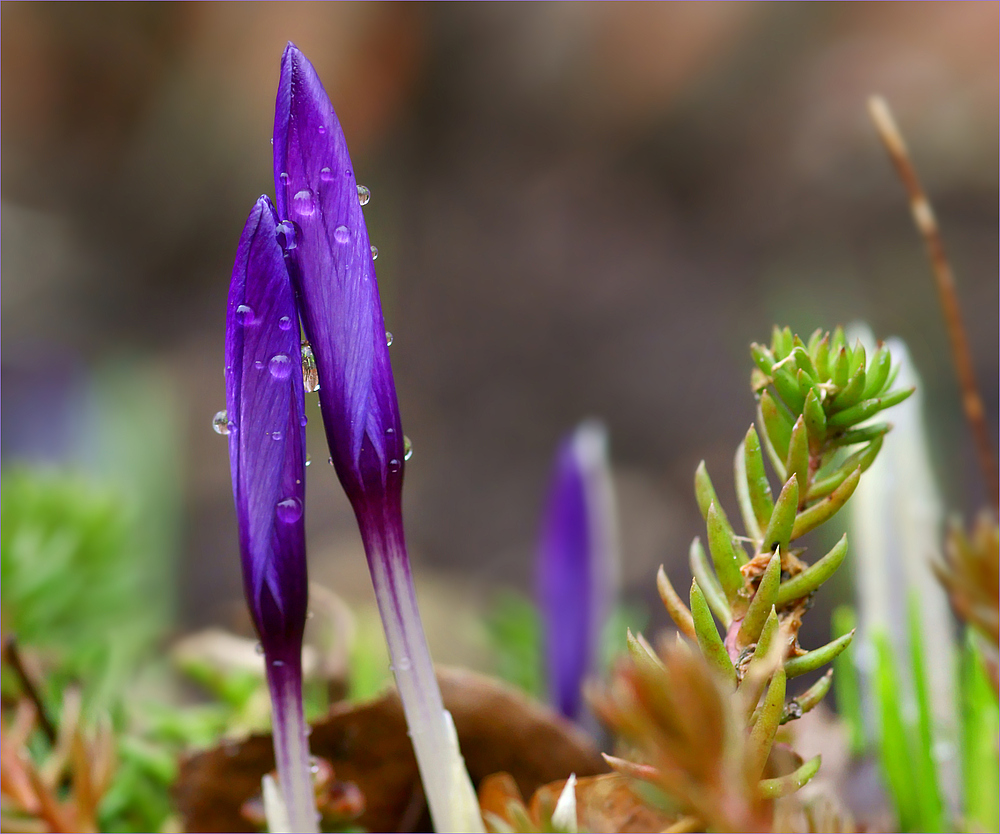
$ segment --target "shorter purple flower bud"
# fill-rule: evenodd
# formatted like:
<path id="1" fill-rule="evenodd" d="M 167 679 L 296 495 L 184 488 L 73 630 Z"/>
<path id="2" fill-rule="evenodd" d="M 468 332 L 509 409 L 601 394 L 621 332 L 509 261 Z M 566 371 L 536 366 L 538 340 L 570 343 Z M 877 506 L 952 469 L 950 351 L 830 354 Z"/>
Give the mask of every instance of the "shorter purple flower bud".
<path id="1" fill-rule="evenodd" d="M 237 515 L 245 594 L 256 629 L 267 652 L 299 657 L 306 615 L 308 594 L 304 530 L 305 454 L 304 388 L 299 365 L 299 329 L 282 326 L 287 321 L 298 322 L 295 298 L 275 232 L 278 221 L 270 200 L 262 195 L 251 212 L 241 236 L 229 292 L 226 332 L 226 398 L 233 491 Z"/>

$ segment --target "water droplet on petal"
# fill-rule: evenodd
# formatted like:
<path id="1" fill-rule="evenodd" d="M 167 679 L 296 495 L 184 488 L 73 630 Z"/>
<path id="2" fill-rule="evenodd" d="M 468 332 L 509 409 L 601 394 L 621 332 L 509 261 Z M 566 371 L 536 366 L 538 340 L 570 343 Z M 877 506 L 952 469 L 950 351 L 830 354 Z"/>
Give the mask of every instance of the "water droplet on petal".
<path id="1" fill-rule="evenodd" d="M 316 208 L 314 196 L 312 191 L 308 189 L 303 189 L 295 194 L 293 198 L 293 209 L 303 216 L 310 216 L 314 213 Z"/>
<path id="2" fill-rule="evenodd" d="M 334 179 L 334 175 L 329 167 L 324 167 L 320 169 L 320 177 L 321 181 L 328 182 L 332 181 Z"/>
<path id="3" fill-rule="evenodd" d="M 411 440 L 405 434 L 403 438 L 404 446 L 404 461 L 408 461 L 411 459 L 413 452 L 413 448 Z"/>
<path id="4" fill-rule="evenodd" d="M 268 366 L 271 376 L 280 380 L 286 379 L 291 375 L 292 363 L 290 357 L 286 354 L 277 354 L 271 358 Z"/>
<path id="5" fill-rule="evenodd" d="M 276 511 L 278 519 L 286 523 L 291 523 L 297 521 L 302 515 L 302 504 L 300 500 L 294 496 L 290 496 L 277 503 L 276 507 Z"/>
<path id="6" fill-rule="evenodd" d="M 387 347 L 392 345 L 394 340 L 394 336 L 388 329 L 385 333 L 386 343 Z"/>
<path id="7" fill-rule="evenodd" d="M 272 661 L 272 666 L 275 667 L 281 667 L 285 666 L 284 661 L 279 660 L 276 660 Z"/>
<path id="8" fill-rule="evenodd" d="M 359 184 L 357 187 L 357 191 L 359 203 L 362 207 L 367 205 L 371 198 L 371 192 L 368 187 Z"/>
<path id="9" fill-rule="evenodd" d="M 300 420 L 300 424 L 301 428 L 306 426 L 308 422 L 308 418 L 303 415 L 301 419 Z"/>
<path id="10" fill-rule="evenodd" d="M 297 247 L 297 228 L 294 222 L 289 220 L 284 220 L 275 227 L 276 236 L 280 247 L 286 252 L 293 250 Z"/>
<path id="11" fill-rule="evenodd" d="M 370 249 L 372 258 L 373 261 L 378 259 L 378 251 L 377 246 L 371 245 Z"/>
<path id="12" fill-rule="evenodd" d="M 389 426 L 386 430 L 386 435 L 390 435 L 394 434 L 394 428 Z"/>
<path id="13" fill-rule="evenodd" d="M 249 306 L 244 304 L 238 306 L 235 313 L 235 317 L 238 324 L 245 326 L 254 324 L 255 320 L 255 311 Z"/>
<path id="14" fill-rule="evenodd" d="M 255 360 L 254 365 L 255 368 L 259 370 L 263 369 L 265 366 L 265 364 L 263 360 Z"/>
<path id="15" fill-rule="evenodd" d="M 272 440 L 279 441 L 282 439 L 283 435 L 281 431 L 275 431 L 271 433 Z"/>
<path id="16" fill-rule="evenodd" d="M 255 650 L 256 654 L 260 655 L 264 655 L 264 648 L 261 642 L 257 642 L 255 646 Z"/>
<path id="17" fill-rule="evenodd" d="M 215 432 L 220 435 L 229 435 L 229 424 L 227 411 L 221 410 L 214 415 L 212 423 Z"/>
<path id="18" fill-rule="evenodd" d="M 411 661 L 406 657 L 401 657 L 398 662 L 398 669 L 401 671 L 409 671 L 411 667 Z"/>
<path id="19" fill-rule="evenodd" d="M 282 184 L 285 185 L 288 183 L 290 178 L 288 172 L 282 172 L 279 174 L 279 178 Z"/>
<path id="20" fill-rule="evenodd" d="M 292 319 L 288 316 L 284 316 L 279 319 L 278 326 L 280 330 L 286 331 L 290 330 L 292 326 Z"/>
<path id="21" fill-rule="evenodd" d="M 325 135 L 327 131 L 327 129 L 325 125 L 319 125 L 318 128 L 318 133 L 321 135 Z"/>
<path id="22" fill-rule="evenodd" d="M 388 463 L 388 468 L 389 472 L 394 474 L 399 472 L 401 470 L 402 466 L 401 462 L 397 459 L 393 458 Z"/>
<path id="23" fill-rule="evenodd" d="M 311 465 L 311 458 L 312 457 L 307 454 L 305 462 L 305 464 L 303 464 L 307 467 Z"/>
<path id="24" fill-rule="evenodd" d="M 349 178 L 353 176 L 353 172 L 351 168 L 347 168 L 345 169 L 344 170 L 344 176 Z"/>
<path id="25" fill-rule="evenodd" d="M 339 225 L 334 231 L 334 238 L 337 243 L 342 244 L 346 244 L 350 239 L 350 231 L 346 225 Z"/>

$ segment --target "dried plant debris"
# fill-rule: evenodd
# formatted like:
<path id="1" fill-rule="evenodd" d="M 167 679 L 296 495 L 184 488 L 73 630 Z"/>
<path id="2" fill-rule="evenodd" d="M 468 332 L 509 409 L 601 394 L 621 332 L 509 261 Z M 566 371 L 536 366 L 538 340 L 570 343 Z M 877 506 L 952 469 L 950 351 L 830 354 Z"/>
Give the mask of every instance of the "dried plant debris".
<path id="1" fill-rule="evenodd" d="M 663 654 L 620 664 L 608 690 L 595 696 L 594 705 L 600 717 L 616 732 L 622 745 L 621 757 L 607 757 L 609 764 L 623 777 L 650 786 L 646 800 L 665 813 L 674 813 L 674 823 L 688 830 L 714 829 L 728 831 L 766 830 L 770 822 L 766 797 L 792 789 L 792 781 L 805 781 L 799 773 L 776 772 L 768 761 L 771 744 L 780 719 L 783 690 L 783 679 L 752 722 L 738 706 L 727 680 L 708 661 L 681 643 L 667 647 Z"/>
<path id="2" fill-rule="evenodd" d="M 577 830 L 595 832 L 645 832 L 665 830 L 677 820 L 677 814 L 653 809 L 633 789 L 631 779 L 612 773 L 578 779 L 575 783 Z M 564 779 L 539 787 L 527 805 L 509 773 L 498 773 L 486 778 L 479 786 L 480 804 L 489 832 L 538 832 L 559 830 L 559 821 L 553 822 L 554 810 L 569 781 Z"/>
<path id="3" fill-rule="evenodd" d="M 81 700 L 77 690 L 68 690 L 65 696 L 54 743 L 44 757 L 34 756 L 29 740 L 39 728 L 37 707 L 27 698 L 18 700 L 13 708 L 4 707 L 0 719 L 0 797 L 2 801 L 0 828 L 6 832 L 28 831 L 97 832 L 97 807 L 111 781 L 115 768 L 115 742 L 109 721 L 100 721 L 90 730 L 81 724 Z"/>
<path id="4" fill-rule="evenodd" d="M 589 737 L 572 724 L 512 688 L 490 678 L 463 670 L 438 668 L 438 677 L 446 707 L 454 718 L 465 761 L 475 784 L 500 770 L 509 773 L 521 794 L 530 796 L 539 787 L 574 772 L 581 778 L 608 770 Z M 428 831 L 429 820 L 402 708 L 394 690 L 377 699 L 361 704 L 340 703 L 321 721 L 313 725 L 309 743 L 313 755 L 330 766 L 338 782 L 357 788 L 365 807 L 355 823 L 371 831 Z M 183 761 L 174 794 L 187 831 L 245 831 L 253 824 L 240 810 L 260 793 L 261 777 L 275 767 L 270 735 L 254 735 L 241 742 L 230 742 Z"/>
<path id="5" fill-rule="evenodd" d="M 956 614 L 979 633 L 983 659 L 995 691 L 998 691 L 998 648 L 1000 644 L 1000 530 L 991 514 L 984 512 L 978 518 L 970 535 L 956 522 L 952 524 L 946 539 L 946 562 L 934 564 L 935 574 L 948 591 Z"/>

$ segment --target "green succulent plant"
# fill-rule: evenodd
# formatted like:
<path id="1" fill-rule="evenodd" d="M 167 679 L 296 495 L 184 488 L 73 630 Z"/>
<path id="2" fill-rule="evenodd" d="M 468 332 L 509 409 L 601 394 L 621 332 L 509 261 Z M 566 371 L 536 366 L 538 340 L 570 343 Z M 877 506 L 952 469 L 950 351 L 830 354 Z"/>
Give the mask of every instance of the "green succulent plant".
<path id="1" fill-rule="evenodd" d="M 830 690 L 833 671 L 829 671 L 804 692 L 788 699 L 787 680 L 820 669 L 849 647 L 853 630 L 818 648 L 807 651 L 798 645 L 798 632 L 813 595 L 843 563 L 847 553 L 846 535 L 818 561 L 807 563 L 798 540 L 833 517 L 848 501 L 864 472 L 876 458 L 891 424 L 870 421 L 876 414 L 906 399 L 914 389 L 892 389 L 896 373 L 888 348 L 881 346 L 869 358 L 861 344 L 849 346 L 840 327 L 831 334 L 818 330 L 805 342 L 787 328 L 774 330 L 770 346 L 751 345 L 755 367 L 750 381 L 759 407 L 757 425 L 751 425 L 734 459 L 735 486 L 744 533 L 738 535 L 719 499 L 703 461 L 695 473 L 695 495 L 707 527 L 707 551 L 698 537 L 690 545 L 689 560 L 693 578 L 687 605 L 675 590 L 661 567 L 657 578 L 659 593 L 678 629 L 694 643 L 708 663 L 736 693 L 736 709 L 743 717 L 756 779 L 763 777 L 778 726 L 811 710 Z M 819 761 L 803 763 L 789 779 L 763 781 L 757 791 L 768 799 L 797 789 L 818 770 Z M 635 650 L 632 655 L 647 667 L 655 661 L 655 656 Z M 781 487 L 773 491 L 765 456 Z"/>

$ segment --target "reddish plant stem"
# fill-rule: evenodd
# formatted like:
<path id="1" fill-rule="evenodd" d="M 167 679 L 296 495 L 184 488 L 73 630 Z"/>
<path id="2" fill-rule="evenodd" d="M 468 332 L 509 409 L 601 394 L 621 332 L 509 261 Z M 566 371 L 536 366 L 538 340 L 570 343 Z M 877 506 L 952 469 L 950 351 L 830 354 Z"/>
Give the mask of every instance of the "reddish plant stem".
<path id="1" fill-rule="evenodd" d="M 875 96 L 869 99 L 869 112 L 884 145 L 909 197 L 911 211 L 918 230 L 924 239 L 945 321 L 953 359 L 961 390 L 962 405 L 976 445 L 979 462 L 994 509 L 1000 511 L 1000 491 L 996 458 L 994 454 L 983 403 L 976 380 L 966 331 L 962 318 L 955 286 L 954 275 L 947 257 L 935 215 L 913 165 L 904 141 L 887 104 L 881 97 Z"/>

